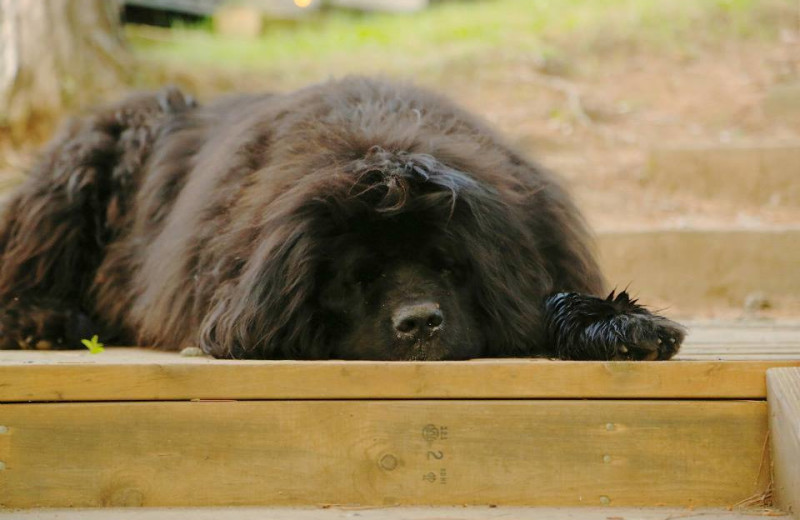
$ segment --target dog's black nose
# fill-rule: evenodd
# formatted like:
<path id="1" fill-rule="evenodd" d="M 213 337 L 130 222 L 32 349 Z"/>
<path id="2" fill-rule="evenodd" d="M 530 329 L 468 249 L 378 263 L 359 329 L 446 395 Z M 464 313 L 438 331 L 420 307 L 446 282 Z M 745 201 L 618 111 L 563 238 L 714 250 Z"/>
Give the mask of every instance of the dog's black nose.
<path id="1" fill-rule="evenodd" d="M 428 302 L 404 306 L 397 309 L 393 315 L 393 326 L 398 334 L 407 337 L 423 338 L 428 336 L 440 328 L 444 320 L 443 314 L 439 308 L 438 304 Z"/>

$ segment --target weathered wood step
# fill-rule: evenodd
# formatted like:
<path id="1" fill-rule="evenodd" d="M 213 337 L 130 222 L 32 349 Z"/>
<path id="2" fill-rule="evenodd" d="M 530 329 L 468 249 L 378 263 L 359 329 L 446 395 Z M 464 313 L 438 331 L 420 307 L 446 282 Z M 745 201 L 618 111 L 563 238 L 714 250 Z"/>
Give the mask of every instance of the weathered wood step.
<path id="1" fill-rule="evenodd" d="M 800 207 L 800 142 L 786 143 L 758 143 L 731 145 L 702 145 L 672 146 L 653 149 L 650 153 L 645 180 L 647 185 L 657 188 L 667 194 L 676 193 L 710 199 L 731 201 L 750 204 Z"/>
<path id="2" fill-rule="evenodd" d="M 788 123 L 796 123 L 800 122 L 800 82 L 795 81 L 775 85 L 769 88 L 763 101 L 762 106 L 765 113 L 771 119 Z"/>
<path id="3" fill-rule="evenodd" d="M 652 229 L 636 231 L 604 232 L 598 235 L 600 261 L 609 283 L 619 288 L 629 285 L 634 294 L 641 297 L 643 302 L 671 305 L 689 313 L 706 311 L 711 307 L 731 307 L 742 308 L 748 296 L 754 293 L 761 293 L 776 307 L 800 308 L 800 228 L 782 228 L 778 229 Z"/>

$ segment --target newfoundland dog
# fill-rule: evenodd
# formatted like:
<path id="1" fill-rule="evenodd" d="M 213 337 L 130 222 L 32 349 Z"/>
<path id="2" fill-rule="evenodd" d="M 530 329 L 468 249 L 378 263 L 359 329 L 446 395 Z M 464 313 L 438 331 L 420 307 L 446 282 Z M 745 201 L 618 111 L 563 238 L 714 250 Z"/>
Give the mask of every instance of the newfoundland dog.
<path id="1" fill-rule="evenodd" d="M 109 343 L 152 345 L 169 350 L 195 346 L 219 358 L 419 360 L 450 360 L 480 357 L 537 356 L 584 360 L 668 359 L 677 352 L 685 333 L 681 326 L 638 305 L 624 292 L 606 297 L 585 224 L 569 197 L 553 176 L 517 152 L 482 121 L 441 96 L 408 85 L 350 77 L 281 95 L 242 95 L 201 106 L 175 88 L 137 96 L 67 124 L 42 155 L 25 183 L 7 204 L 0 229 L 0 342 L 5 349 L 80 348 L 80 339 L 96 334 Z"/>

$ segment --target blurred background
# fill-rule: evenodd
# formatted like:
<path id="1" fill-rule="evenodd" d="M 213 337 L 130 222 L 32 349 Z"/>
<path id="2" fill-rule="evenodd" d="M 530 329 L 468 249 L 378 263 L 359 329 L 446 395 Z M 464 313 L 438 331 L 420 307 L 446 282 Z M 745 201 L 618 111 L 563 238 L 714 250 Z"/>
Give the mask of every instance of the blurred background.
<path id="1" fill-rule="evenodd" d="M 20 181 L 38 146 L 48 138 L 60 118 L 129 92 L 176 83 L 203 101 L 230 91 L 283 91 L 346 74 L 374 74 L 410 80 L 443 92 L 491 122 L 519 149 L 563 176 L 598 235 L 598 246 L 609 281 L 676 317 L 742 319 L 800 318 L 800 0 L 203 0 L 0 0 L 0 197 Z"/>

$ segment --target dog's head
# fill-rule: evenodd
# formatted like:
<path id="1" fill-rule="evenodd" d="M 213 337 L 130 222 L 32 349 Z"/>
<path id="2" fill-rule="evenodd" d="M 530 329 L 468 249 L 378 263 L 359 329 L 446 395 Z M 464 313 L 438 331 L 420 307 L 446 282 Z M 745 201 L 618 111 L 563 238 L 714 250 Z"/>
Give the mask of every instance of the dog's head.
<path id="1" fill-rule="evenodd" d="M 363 223 L 334 241 L 333 252 L 320 267 L 318 278 L 320 282 L 318 297 L 320 312 L 330 333 L 334 357 L 346 359 L 425 360 L 448 359 L 463 359 L 482 355 L 485 342 L 476 306 L 473 268 L 463 249 L 459 248 L 445 235 L 433 232 L 432 226 L 409 216 Z"/>
<path id="2" fill-rule="evenodd" d="M 519 211 L 492 186 L 424 154 L 387 151 L 374 146 L 360 159 L 319 174 L 286 192 L 271 205 L 268 225 L 237 281 L 220 291 L 223 297 L 213 306 L 203 324 L 202 343 L 205 350 L 218 356 L 411 360 L 463 359 L 500 353 L 523 355 L 540 318 L 542 294 L 549 282 Z"/>

